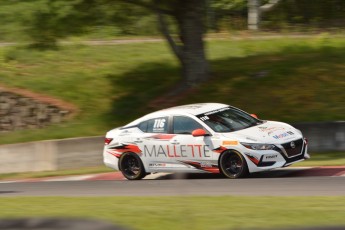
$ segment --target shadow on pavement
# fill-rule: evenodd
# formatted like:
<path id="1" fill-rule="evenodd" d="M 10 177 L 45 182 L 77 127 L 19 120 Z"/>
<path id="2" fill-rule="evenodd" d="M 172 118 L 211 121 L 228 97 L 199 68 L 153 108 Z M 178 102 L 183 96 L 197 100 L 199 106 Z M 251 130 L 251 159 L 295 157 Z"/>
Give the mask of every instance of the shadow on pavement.
<path id="1" fill-rule="evenodd" d="M 0 191 L 0 195 L 3 194 L 16 193 L 18 193 L 18 191 Z"/>

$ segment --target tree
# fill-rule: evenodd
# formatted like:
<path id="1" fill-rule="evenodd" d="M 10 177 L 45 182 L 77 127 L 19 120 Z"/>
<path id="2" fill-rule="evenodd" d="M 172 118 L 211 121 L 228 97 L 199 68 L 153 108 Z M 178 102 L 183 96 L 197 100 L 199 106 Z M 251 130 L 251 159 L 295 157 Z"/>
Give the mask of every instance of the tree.
<path id="1" fill-rule="evenodd" d="M 73 34 L 82 33 L 84 29 L 91 25 L 98 25 L 101 23 L 109 23 L 109 20 L 104 20 L 105 16 L 109 17 L 108 12 L 120 6 L 130 5 L 132 8 L 139 7 L 146 9 L 157 15 L 160 29 L 181 65 L 183 80 L 183 87 L 189 87 L 198 84 L 208 79 L 209 75 L 209 70 L 208 63 L 206 59 L 203 37 L 205 30 L 205 0 L 96 0 L 41 0 L 42 6 L 34 15 L 29 31 L 35 42 L 42 46 L 54 46 L 57 39 Z M 177 36 L 173 36 L 170 32 L 166 17 L 169 17 L 175 21 L 178 29 Z M 121 12 L 118 8 L 114 15 L 112 23 L 118 23 L 119 14 L 124 15 L 128 14 L 128 10 Z"/>
<path id="2" fill-rule="evenodd" d="M 267 4 L 261 5 L 261 0 L 248 0 L 248 29 L 251 30 L 258 30 L 260 22 L 261 14 L 267 12 L 271 10 L 278 4 L 280 0 L 269 0 Z"/>
<path id="3" fill-rule="evenodd" d="M 345 8 L 345 0 L 313 0 L 312 2 L 309 0 L 286 0 L 279 2 L 279 4 L 274 10 L 264 15 L 264 21 L 269 22 L 277 28 L 279 25 L 283 25 L 296 26 L 302 28 L 316 29 L 319 28 L 325 29 L 336 28 L 344 28 Z"/>
<path id="4" fill-rule="evenodd" d="M 205 1 L 201 0 L 180 0 L 170 1 L 172 0 L 160 1 L 156 0 L 152 2 L 155 5 L 147 5 L 147 7 L 153 10 L 157 13 L 160 28 L 163 34 L 180 63 L 182 67 L 182 73 L 184 81 L 184 85 L 188 87 L 198 84 L 208 79 L 209 75 L 209 70 L 208 63 L 206 59 L 203 37 L 205 30 Z M 166 22 L 165 15 L 169 15 L 176 21 L 178 28 L 178 38 L 174 39 L 169 30 L 168 24 Z M 128 2 L 130 0 L 123 0 Z"/>
<path id="5" fill-rule="evenodd" d="M 246 26 L 247 8 L 247 0 L 208 0 L 210 8 L 208 15 L 210 23 L 209 23 L 215 31 L 219 31 L 220 29 L 224 29 L 228 28 L 233 29 L 245 29 L 247 25 Z M 227 26 L 224 28 L 224 24 Z"/>

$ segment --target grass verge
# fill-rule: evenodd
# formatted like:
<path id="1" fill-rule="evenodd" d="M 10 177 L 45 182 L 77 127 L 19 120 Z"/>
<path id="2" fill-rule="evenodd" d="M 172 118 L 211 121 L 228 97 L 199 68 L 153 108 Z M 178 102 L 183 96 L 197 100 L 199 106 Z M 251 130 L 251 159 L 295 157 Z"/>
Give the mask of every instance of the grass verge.
<path id="1" fill-rule="evenodd" d="M 76 169 L 65 170 L 49 171 L 37 172 L 17 173 L 0 174 L 0 180 L 14 180 L 18 179 L 37 178 L 52 177 L 59 176 L 80 175 L 92 174 L 101 173 L 111 172 L 115 171 L 105 166 L 99 166 L 97 167 L 88 167 Z"/>
<path id="2" fill-rule="evenodd" d="M 302 162 L 292 165 L 298 167 L 309 166 L 345 166 L 345 152 L 325 152 L 321 153 L 311 153 L 311 158 Z"/>
<path id="3" fill-rule="evenodd" d="M 189 197 L 157 197 L 153 198 L 143 197 L 89 197 L 85 198 L 43 197 L 1 198 L 0 216 L 4 218 L 27 217 L 64 217 L 71 218 L 78 217 L 104 220 L 136 229 L 201 229 L 277 229 L 289 227 L 294 229 L 298 226 L 328 226 L 345 225 L 344 212 L 345 197 L 249 197 L 231 196 L 209 197 Z"/>

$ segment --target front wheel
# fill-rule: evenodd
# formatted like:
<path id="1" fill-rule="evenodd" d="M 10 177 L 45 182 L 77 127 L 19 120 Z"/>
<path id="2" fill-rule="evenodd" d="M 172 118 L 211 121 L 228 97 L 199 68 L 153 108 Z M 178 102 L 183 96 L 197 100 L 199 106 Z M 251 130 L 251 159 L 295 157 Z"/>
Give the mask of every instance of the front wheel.
<path id="1" fill-rule="evenodd" d="M 246 161 L 242 155 L 239 152 L 235 151 L 226 151 L 221 155 L 219 165 L 220 163 L 220 171 L 227 177 L 232 179 L 241 178 L 247 176 L 249 172 L 248 167 Z"/>
<path id="2" fill-rule="evenodd" d="M 140 158 L 137 154 L 131 152 L 127 152 L 121 155 L 119 162 L 119 168 L 123 175 L 129 180 L 139 180 L 141 179 L 147 175 L 144 168 L 143 164 Z"/>

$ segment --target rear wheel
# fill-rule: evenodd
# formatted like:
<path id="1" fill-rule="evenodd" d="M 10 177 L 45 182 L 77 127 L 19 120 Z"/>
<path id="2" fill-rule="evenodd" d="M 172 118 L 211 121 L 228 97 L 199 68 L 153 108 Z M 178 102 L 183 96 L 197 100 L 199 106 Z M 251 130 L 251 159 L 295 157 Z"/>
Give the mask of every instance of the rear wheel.
<path id="1" fill-rule="evenodd" d="M 140 158 L 137 154 L 130 152 L 128 152 L 121 155 L 119 162 L 119 168 L 123 175 L 129 180 L 139 180 L 146 176 L 147 175 L 144 168 L 143 164 Z"/>
<path id="2" fill-rule="evenodd" d="M 246 161 L 242 155 L 239 152 L 235 151 L 226 151 L 221 155 L 219 165 L 220 163 L 220 169 L 223 174 L 227 177 L 232 179 L 241 178 L 247 176 L 249 172 L 248 167 Z"/>

